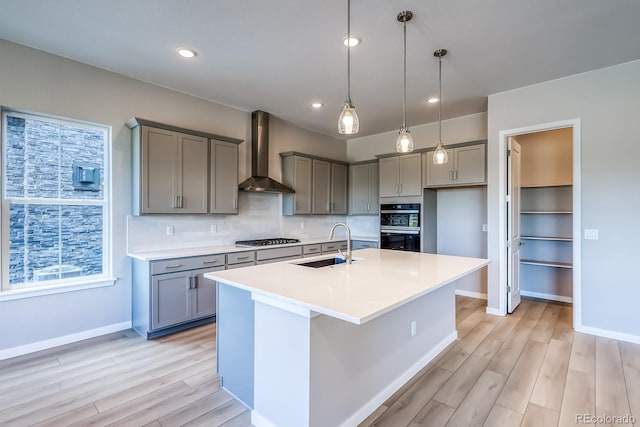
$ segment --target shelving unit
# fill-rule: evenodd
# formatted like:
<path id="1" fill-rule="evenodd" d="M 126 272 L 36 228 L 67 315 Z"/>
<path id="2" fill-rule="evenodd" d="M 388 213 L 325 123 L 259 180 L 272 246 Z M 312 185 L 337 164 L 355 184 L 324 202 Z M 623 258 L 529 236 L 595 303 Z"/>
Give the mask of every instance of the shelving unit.
<path id="1" fill-rule="evenodd" d="M 568 302 L 572 301 L 573 236 L 572 223 L 572 185 L 551 185 L 539 186 L 526 186 L 521 189 L 521 239 L 522 243 L 521 252 L 521 289 L 523 295 L 563 301 Z"/>

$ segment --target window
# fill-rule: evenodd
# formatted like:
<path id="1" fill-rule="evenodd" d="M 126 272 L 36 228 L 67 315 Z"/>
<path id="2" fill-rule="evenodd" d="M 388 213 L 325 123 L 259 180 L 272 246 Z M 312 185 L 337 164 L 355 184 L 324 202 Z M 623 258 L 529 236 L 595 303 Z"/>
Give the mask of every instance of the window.
<path id="1" fill-rule="evenodd" d="M 110 276 L 109 249 L 109 162 L 110 128 L 103 126 L 5 110 L 2 115 L 2 149 L 3 153 L 2 172 L 2 291 L 67 285 Z"/>

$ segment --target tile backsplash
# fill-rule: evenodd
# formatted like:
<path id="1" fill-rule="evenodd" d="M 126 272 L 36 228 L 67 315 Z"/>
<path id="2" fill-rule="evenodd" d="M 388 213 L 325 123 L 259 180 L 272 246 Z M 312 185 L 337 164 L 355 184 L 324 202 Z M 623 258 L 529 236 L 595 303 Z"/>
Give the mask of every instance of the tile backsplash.
<path id="1" fill-rule="evenodd" d="M 378 219 L 374 216 L 360 217 L 349 217 L 342 215 L 313 215 L 281 216 L 281 195 L 277 194 L 247 193 L 239 192 L 239 215 L 157 215 L 131 216 L 127 217 L 128 252 L 136 252 L 201 246 L 232 245 L 237 240 L 277 237 L 311 239 L 327 237 L 333 223 L 347 221 L 352 229 L 352 235 L 376 235 L 378 231 L 377 223 Z M 344 236 L 344 231 L 339 228 L 337 236 Z"/>

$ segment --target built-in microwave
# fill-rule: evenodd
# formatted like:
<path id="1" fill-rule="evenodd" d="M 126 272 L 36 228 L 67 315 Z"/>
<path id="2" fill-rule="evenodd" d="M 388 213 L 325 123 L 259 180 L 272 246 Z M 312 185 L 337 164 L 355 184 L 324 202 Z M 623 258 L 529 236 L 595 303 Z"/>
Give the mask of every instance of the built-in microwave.
<path id="1" fill-rule="evenodd" d="M 389 249 L 420 252 L 420 203 L 406 203 L 404 204 L 382 204 L 380 207 L 380 249 Z"/>

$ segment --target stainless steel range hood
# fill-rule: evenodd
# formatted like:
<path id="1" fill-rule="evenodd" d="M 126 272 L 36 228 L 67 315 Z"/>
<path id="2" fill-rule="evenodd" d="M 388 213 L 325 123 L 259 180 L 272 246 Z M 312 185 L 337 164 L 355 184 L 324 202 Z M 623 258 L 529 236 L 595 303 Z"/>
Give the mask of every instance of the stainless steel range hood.
<path id="1" fill-rule="evenodd" d="M 278 193 L 296 193 L 293 189 L 286 186 L 276 181 L 268 176 L 269 140 L 269 114 L 259 110 L 252 112 L 251 177 L 239 184 L 239 191 Z"/>

